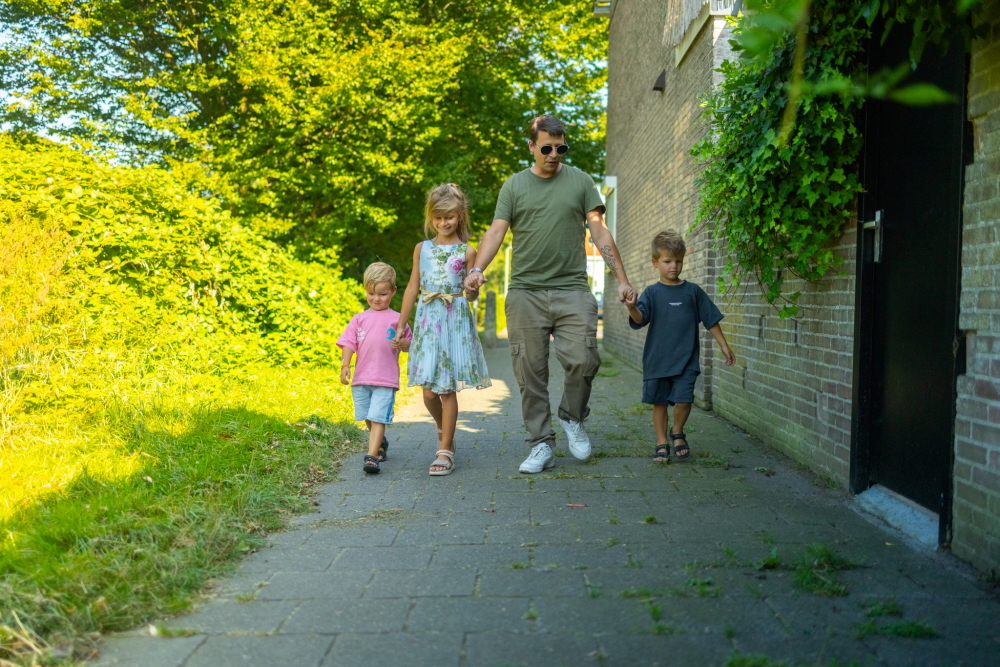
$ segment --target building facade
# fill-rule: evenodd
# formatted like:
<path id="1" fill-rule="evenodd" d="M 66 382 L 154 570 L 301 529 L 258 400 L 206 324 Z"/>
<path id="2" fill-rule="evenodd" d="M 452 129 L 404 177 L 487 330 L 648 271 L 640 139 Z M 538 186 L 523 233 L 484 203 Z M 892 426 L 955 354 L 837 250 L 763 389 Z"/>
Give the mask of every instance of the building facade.
<path id="1" fill-rule="evenodd" d="M 697 386 L 696 404 L 712 410 L 854 493 L 884 483 L 893 492 L 886 470 L 895 466 L 892 453 L 879 450 L 881 411 L 895 396 L 871 398 L 868 387 L 885 379 L 869 374 L 870 348 L 886 347 L 877 328 L 862 316 L 875 279 L 890 263 L 873 264 L 873 222 L 864 217 L 875 200 L 859 203 L 859 214 L 869 225 L 851 224 L 833 249 L 844 260 L 839 274 L 818 282 L 787 285 L 791 291 L 801 290 L 801 314 L 793 320 L 781 319 L 751 286 L 738 294 L 719 296 L 717 282 L 725 260 L 705 229 L 691 229 L 697 200 L 697 167 L 689 151 L 707 132 L 699 103 L 718 81 L 717 66 L 730 56 L 727 14 L 734 7 L 724 0 L 614 0 L 609 7 L 609 83 L 606 193 L 610 223 L 633 285 L 639 290 L 658 279 L 650 264 L 650 241 L 657 232 L 670 228 L 684 234 L 689 248 L 683 277 L 704 287 L 726 314 L 722 327 L 739 360 L 730 369 L 718 362 L 710 335 L 702 334 L 702 375 Z M 976 40 L 968 63 L 965 114 L 971 125 L 971 136 L 963 136 L 964 204 L 960 205 L 960 253 L 956 269 L 956 321 L 961 331 L 955 337 L 954 406 L 948 406 L 947 458 L 949 470 L 940 502 L 918 502 L 941 523 L 940 543 L 949 543 L 956 554 L 983 569 L 1000 569 L 1000 0 L 983 0 L 975 20 L 989 25 L 986 37 Z M 646 331 L 631 331 L 624 309 L 610 303 L 605 306 L 604 347 L 638 364 Z M 866 155 L 876 155 L 875 141 L 866 137 Z M 920 496 L 903 491 L 904 499 Z"/>

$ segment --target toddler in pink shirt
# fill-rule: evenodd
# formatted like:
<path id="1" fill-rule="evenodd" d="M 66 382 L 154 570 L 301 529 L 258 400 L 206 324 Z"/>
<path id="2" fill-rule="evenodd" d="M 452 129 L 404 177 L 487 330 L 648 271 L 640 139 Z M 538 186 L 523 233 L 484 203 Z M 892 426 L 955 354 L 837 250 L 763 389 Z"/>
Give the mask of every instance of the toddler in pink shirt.
<path id="1" fill-rule="evenodd" d="M 354 316 L 336 343 L 342 351 L 341 383 L 352 385 L 356 421 L 364 420 L 369 430 L 369 445 L 363 468 L 366 473 L 379 473 L 379 463 L 387 459 L 388 442 L 385 433 L 386 426 L 392 423 L 395 394 L 399 387 L 399 350 L 391 345 L 397 336 L 396 328 L 400 313 L 389 308 L 390 300 L 395 293 L 396 272 L 387 264 L 378 261 L 367 268 L 363 277 L 369 309 Z M 407 325 L 400 335 L 400 349 L 408 350 L 411 337 L 410 329 Z M 351 361 L 356 353 L 357 357 L 352 383 L 351 374 Z"/>

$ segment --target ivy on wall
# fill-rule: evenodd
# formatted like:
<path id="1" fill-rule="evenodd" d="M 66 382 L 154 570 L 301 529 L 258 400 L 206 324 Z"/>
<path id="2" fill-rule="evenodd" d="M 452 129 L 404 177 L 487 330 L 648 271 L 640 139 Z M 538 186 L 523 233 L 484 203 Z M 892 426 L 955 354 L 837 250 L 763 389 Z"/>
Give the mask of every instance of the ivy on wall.
<path id="1" fill-rule="evenodd" d="M 861 189 L 856 166 L 864 142 L 855 120 L 866 97 L 889 97 L 911 105 L 948 101 L 951 97 L 927 84 L 898 85 L 919 60 L 927 43 L 944 42 L 957 30 L 968 39 L 976 33 L 962 17 L 977 0 L 879 0 L 857 3 L 837 0 L 751 1 L 755 13 L 737 18 L 733 45 L 741 57 L 722 64 L 723 83 L 704 102 L 710 132 L 691 152 L 704 167 L 698 182 L 701 194 L 694 225 L 706 225 L 728 259 L 718 282 L 722 293 L 736 291 L 750 279 L 760 285 L 762 296 L 786 318 L 797 316 L 799 293 L 784 288 L 789 275 L 818 282 L 844 261 L 830 250 L 854 215 L 853 204 Z M 877 16 L 885 17 L 883 38 L 894 25 L 907 22 L 914 32 L 909 61 L 901 69 L 867 75 L 860 58 Z"/>
<path id="2" fill-rule="evenodd" d="M 788 99 L 788 85 L 796 42 L 788 35 L 775 44 L 769 58 L 743 58 L 722 63 L 723 83 L 705 102 L 712 132 L 692 150 L 697 160 L 705 165 L 699 183 L 701 194 L 696 223 L 707 223 L 729 259 L 719 280 L 722 291 L 738 288 L 748 274 L 755 277 L 769 303 L 783 302 L 781 316 L 795 316 L 797 295 L 783 292 L 786 271 L 809 280 L 819 280 L 842 261 L 829 248 L 851 217 L 851 203 L 861 188 L 853 167 L 864 144 L 854 119 L 861 104 L 861 98 L 804 94 L 800 96 L 796 124 L 783 143 L 781 139 L 782 120 Z M 803 74 L 813 80 L 855 72 L 859 67 L 857 58 L 869 33 L 867 24 L 839 11 L 835 0 L 822 0 L 813 4 Z"/>

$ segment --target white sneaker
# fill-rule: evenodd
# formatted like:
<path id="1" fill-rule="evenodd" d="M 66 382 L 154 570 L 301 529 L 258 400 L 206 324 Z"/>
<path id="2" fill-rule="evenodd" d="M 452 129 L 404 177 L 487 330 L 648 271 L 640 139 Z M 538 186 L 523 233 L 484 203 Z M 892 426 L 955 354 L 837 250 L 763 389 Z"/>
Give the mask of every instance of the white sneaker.
<path id="1" fill-rule="evenodd" d="M 538 473 L 548 468 L 554 467 L 555 463 L 551 448 L 548 444 L 542 443 L 533 447 L 530 454 L 522 463 L 519 468 L 519 472 L 524 473 Z"/>
<path id="2" fill-rule="evenodd" d="M 589 458 L 591 454 L 591 444 L 582 422 L 561 419 L 560 421 L 566 433 L 570 452 L 579 460 L 585 460 Z"/>

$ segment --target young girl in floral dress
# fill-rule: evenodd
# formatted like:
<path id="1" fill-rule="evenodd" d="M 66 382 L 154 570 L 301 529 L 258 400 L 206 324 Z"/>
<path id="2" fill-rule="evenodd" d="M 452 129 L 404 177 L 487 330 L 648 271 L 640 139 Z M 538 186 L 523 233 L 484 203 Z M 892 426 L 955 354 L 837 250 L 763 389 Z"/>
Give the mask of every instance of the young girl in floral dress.
<path id="1" fill-rule="evenodd" d="M 424 403 L 438 427 L 439 448 L 428 473 L 433 476 L 449 475 L 454 469 L 454 440 L 458 411 L 457 392 L 470 387 L 485 388 L 491 385 L 476 327 L 468 302 L 478 297 L 478 292 L 462 293 L 467 268 L 474 265 L 477 251 L 468 244 L 469 232 L 467 201 L 464 193 L 455 183 L 436 186 L 428 195 L 425 213 L 425 235 L 430 237 L 432 229 L 436 236 L 416 244 L 410 281 L 404 293 L 397 330 L 403 332 L 415 303 L 417 308 L 408 365 L 408 384 L 422 386 Z"/>

